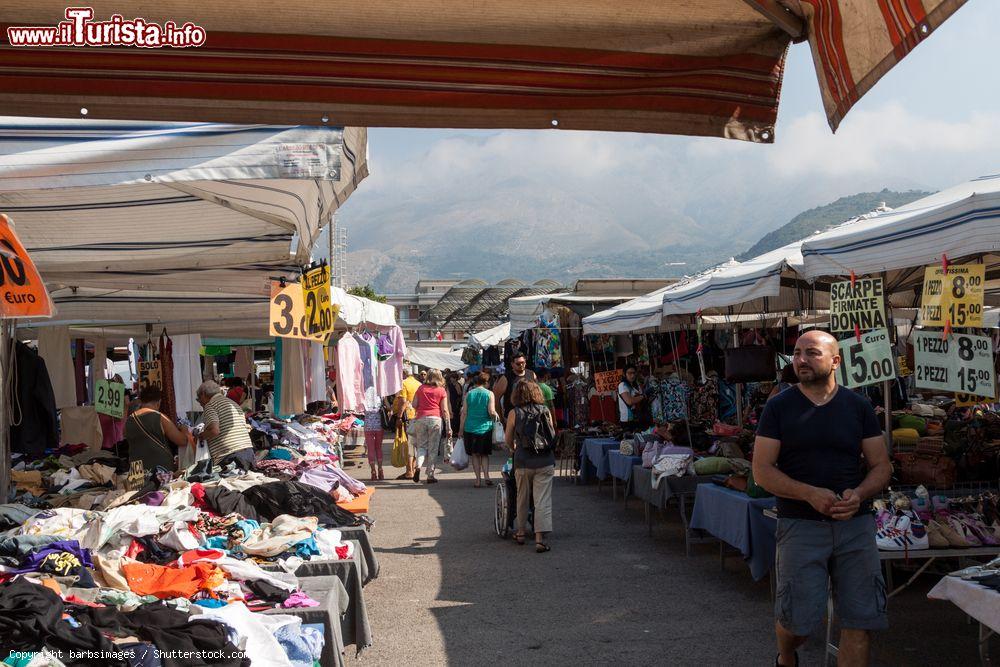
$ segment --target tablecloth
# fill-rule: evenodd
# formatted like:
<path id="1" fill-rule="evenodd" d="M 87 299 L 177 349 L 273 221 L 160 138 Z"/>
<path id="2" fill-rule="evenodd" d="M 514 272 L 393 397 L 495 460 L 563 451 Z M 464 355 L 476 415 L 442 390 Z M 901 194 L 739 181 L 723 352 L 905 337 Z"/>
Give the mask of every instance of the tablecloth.
<path id="1" fill-rule="evenodd" d="M 656 489 L 652 489 L 652 478 L 651 469 L 643 468 L 641 464 L 633 466 L 632 477 L 632 494 L 642 500 L 660 509 L 666 508 L 671 498 L 681 494 L 694 494 L 699 484 L 711 482 L 711 476 L 663 477 Z"/>
<path id="2" fill-rule="evenodd" d="M 933 599 L 950 601 L 971 617 L 996 632 L 1000 632 L 1000 593 L 993 590 L 959 578 L 946 576 L 928 592 L 928 598 Z"/>
<path id="3" fill-rule="evenodd" d="M 379 576 L 380 566 L 372 545 L 368 531 L 362 526 L 356 527 L 340 528 L 343 540 L 348 541 L 355 541 L 360 548 L 367 571 L 364 575 L 362 584 L 365 585 Z"/>
<path id="4" fill-rule="evenodd" d="M 303 580 L 309 580 L 313 586 L 330 576 L 340 580 L 349 595 L 349 602 L 345 614 L 341 616 L 341 637 L 344 645 L 355 645 L 359 654 L 372 643 L 372 634 L 363 591 L 363 583 L 367 567 L 360 548 L 356 548 L 354 556 L 350 559 L 337 561 L 313 561 L 304 563 L 294 573 L 304 587 Z M 264 565 L 265 570 L 275 569 L 275 565 Z"/>
<path id="5" fill-rule="evenodd" d="M 620 446 L 620 441 L 612 438 L 588 438 L 583 441 L 580 457 L 580 482 L 587 483 L 591 478 L 602 479 L 608 477 L 608 450 Z"/>
<path id="6" fill-rule="evenodd" d="M 624 455 L 617 449 L 612 449 L 608 451 L 608 473 L 613 477 L 627 482 L 631 478 L 633 466 L 641 466 L 642 460 L 641 456 L 636 456 Z"/>
<path id="7" fill-rule="evenodd" d="M 776 521 L 763 515 L 763 511 L 774 506 L 775 498 L 752 499 L 745 494 L 714 484 L 701 484 L 697 488 L 691 524 L 692 529 L 703 530 L 739 550 L 750 567 L 751 574 L 756 581 L 769 574 L 774 562 Z"/>
<path id="8" fill-rule="evenodd" d="M 349 606 L 350 598 L 342 582 L 336 576 L 327 581 L 313 581 L 308 578 L 300 578 L 300 588 L 319 603 L 318 607 L 284 609 L 277 608 L 261 612 L 267 614 L 285 614 L 297 616 L 302 619 L 303 624 L 315 624 L 323 626 L 324 645 L 319 664 L 340 667 L 344 666 L 344 645 L 342 631 L 342 619 Z"/>

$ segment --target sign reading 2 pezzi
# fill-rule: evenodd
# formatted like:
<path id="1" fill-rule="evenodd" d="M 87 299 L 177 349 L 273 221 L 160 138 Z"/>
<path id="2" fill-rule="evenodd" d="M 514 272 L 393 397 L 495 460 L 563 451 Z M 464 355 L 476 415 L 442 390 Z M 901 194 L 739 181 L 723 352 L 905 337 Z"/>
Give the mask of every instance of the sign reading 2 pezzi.
<path id="1" fill-rule="evenodd" d="M 955 392 L 984 397 L 992 397 L 994 393 L 995 376 L 994 371 L 992 341 L 989 337 L 961 334 L 954 334 L 944 339 L 939 332 L 915 331 L 914 335 L 916 386 L 923 388 Z"/>
<path id="2" fill-rule="evenodd" d="M 920 322 L 922 326 L 930 326 L 943 327 L 948 320 L 953 327 L 982 327 L 985 277 L 985 265 L 981 264 L 949 265 L 946 276 L 943 266 L 926 266 L 920 312 Z"/>

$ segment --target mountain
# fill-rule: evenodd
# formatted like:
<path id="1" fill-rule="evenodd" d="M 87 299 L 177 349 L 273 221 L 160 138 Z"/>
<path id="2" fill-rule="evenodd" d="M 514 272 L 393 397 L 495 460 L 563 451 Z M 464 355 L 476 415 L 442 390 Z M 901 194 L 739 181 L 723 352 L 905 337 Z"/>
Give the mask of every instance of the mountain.
<path id="1" fill-rule="evenodd" d="M 781 227 L 765 235 L 743 254 L 738 256 L 738 260 L 746 260 L 804 238 L 814 233 L 871 211 L 883 204 L 891 208 L 902 206 L 933 193 L 915 190 L 900 192 L 884 189 L 879 192 L 866 192 L 840 198 L 829 204 L 810 209 L 799 214 Z"/>
<path id="2" fill-rule="evenodd" d="M 620 141 L 594 146 L 590 134 L 567 135 L 581 146 L 535 146 L 524 142 L 552 142 L 551 135 L 500 136 L 483 140 L 449 140 L 414 164 L 391 164 L 363 184 L 338 214 L 338 223 L 347 228 L 349 249 L 346 279 L 351 284 L 371 284 L 380 294 L 409 292 L 420 278 L 455 279 L 479 278 L 491 282 L 513 277 L 529 283 L 547 277 L 568 285 L 581 278 L 668 278 L 689 275 L 734 257 L 790 219 L 793 226 L 765 239 L 774 244 L 804 226 L 803 237 L 814 229 L 869 211 L 884 200 L 891 207 L 922 196 L 920 184 L 898 175 L 878 176 L 877 185 L 894 191 L 849 197 L 806 214 L 814 223 L 793 216 L 845 194 L 874 191 L 872 177 L 848 171 L 818 179 L 793 175 L 779 179 L 763 170 L 747 168 L 745 147 L 707 145 L 703 150 L 727 150 L 723 160 L 714 153 L 673 157 L 655 151 L 647 156 L 641 144 L 616 154 Z M 494 157 L 501 149 L 518 159 Z M 557 163 L 550 163 L 560 151 L 563 155 Z M 485 152 L 474 159 L 467 153 Z"/>

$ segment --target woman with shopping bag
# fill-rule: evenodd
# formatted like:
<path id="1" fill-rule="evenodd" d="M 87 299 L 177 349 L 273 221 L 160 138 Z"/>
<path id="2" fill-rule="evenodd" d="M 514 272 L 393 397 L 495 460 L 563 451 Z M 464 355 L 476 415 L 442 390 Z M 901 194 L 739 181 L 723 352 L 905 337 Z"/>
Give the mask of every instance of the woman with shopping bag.
<path id="1" fill-rule="evenodd" d="M 463 431 L 463 442 L 466 454 L 470 457 L 476 477 L 474 488 L 480 488 L 485 479 L 485 486 L 492 486 L 493 482 L 489 475 L 489 457 L 492 452 L 494 424 L 500 419 L 496 410 L 494 394 L 486 388 L 490 375 L 485 372 L 478 372 L 469 379 L 473 387 L 466 395 L 462 405 L 460 421 Z"/>

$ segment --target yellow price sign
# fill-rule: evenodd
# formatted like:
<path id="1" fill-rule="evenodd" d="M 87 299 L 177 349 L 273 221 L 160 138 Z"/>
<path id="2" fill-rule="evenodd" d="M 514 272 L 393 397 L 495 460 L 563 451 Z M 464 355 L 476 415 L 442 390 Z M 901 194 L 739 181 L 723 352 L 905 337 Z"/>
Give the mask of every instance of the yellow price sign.
<path id="1" fill-rule="evenodd" d="M 979 328 L 983 326 L 983 315 L 985 272 L 985 264 L 948 265 L 947 274 L 942 266 L 926 267 L 923 288 L 920 313 L 920 322 L 922 326 L 944 327 L 947 320 L 954 327 L 974 327 Z"/>
<path id="2" fill-rule="evenodd" d="M 162 389 L 160 361 L 157 360 L 153 361 L 140 361 L 138 364 L 139 384 L 141 389 L 150 386 L 154 386 L 159 389 Z"/>
<path id="3" fill-rule="evenodd" d="M 331 306 L 330 272 L 328 265 L 322 265 L 310 269 L 303 273 L 301 282 L 306 318 L 307 333 L 311 336 L 321 334 L 326 335 L 333 332 L 337 314 Z"/>
<path id="4" fill-rule="evenodd" d="M 277 283 L 272 283 L 271 287 L 269 315 L 269 334 L 276 337 L 296 338 L 318 342 L 325 344 L 329 337 L 329 330 L 315 334 L 310 334 L 303 289 L 299 284 L 292 283 L 282 287 Z M 339 310 L 339 306 L 332 306 L 331 315 L 334 321 Z"/>

